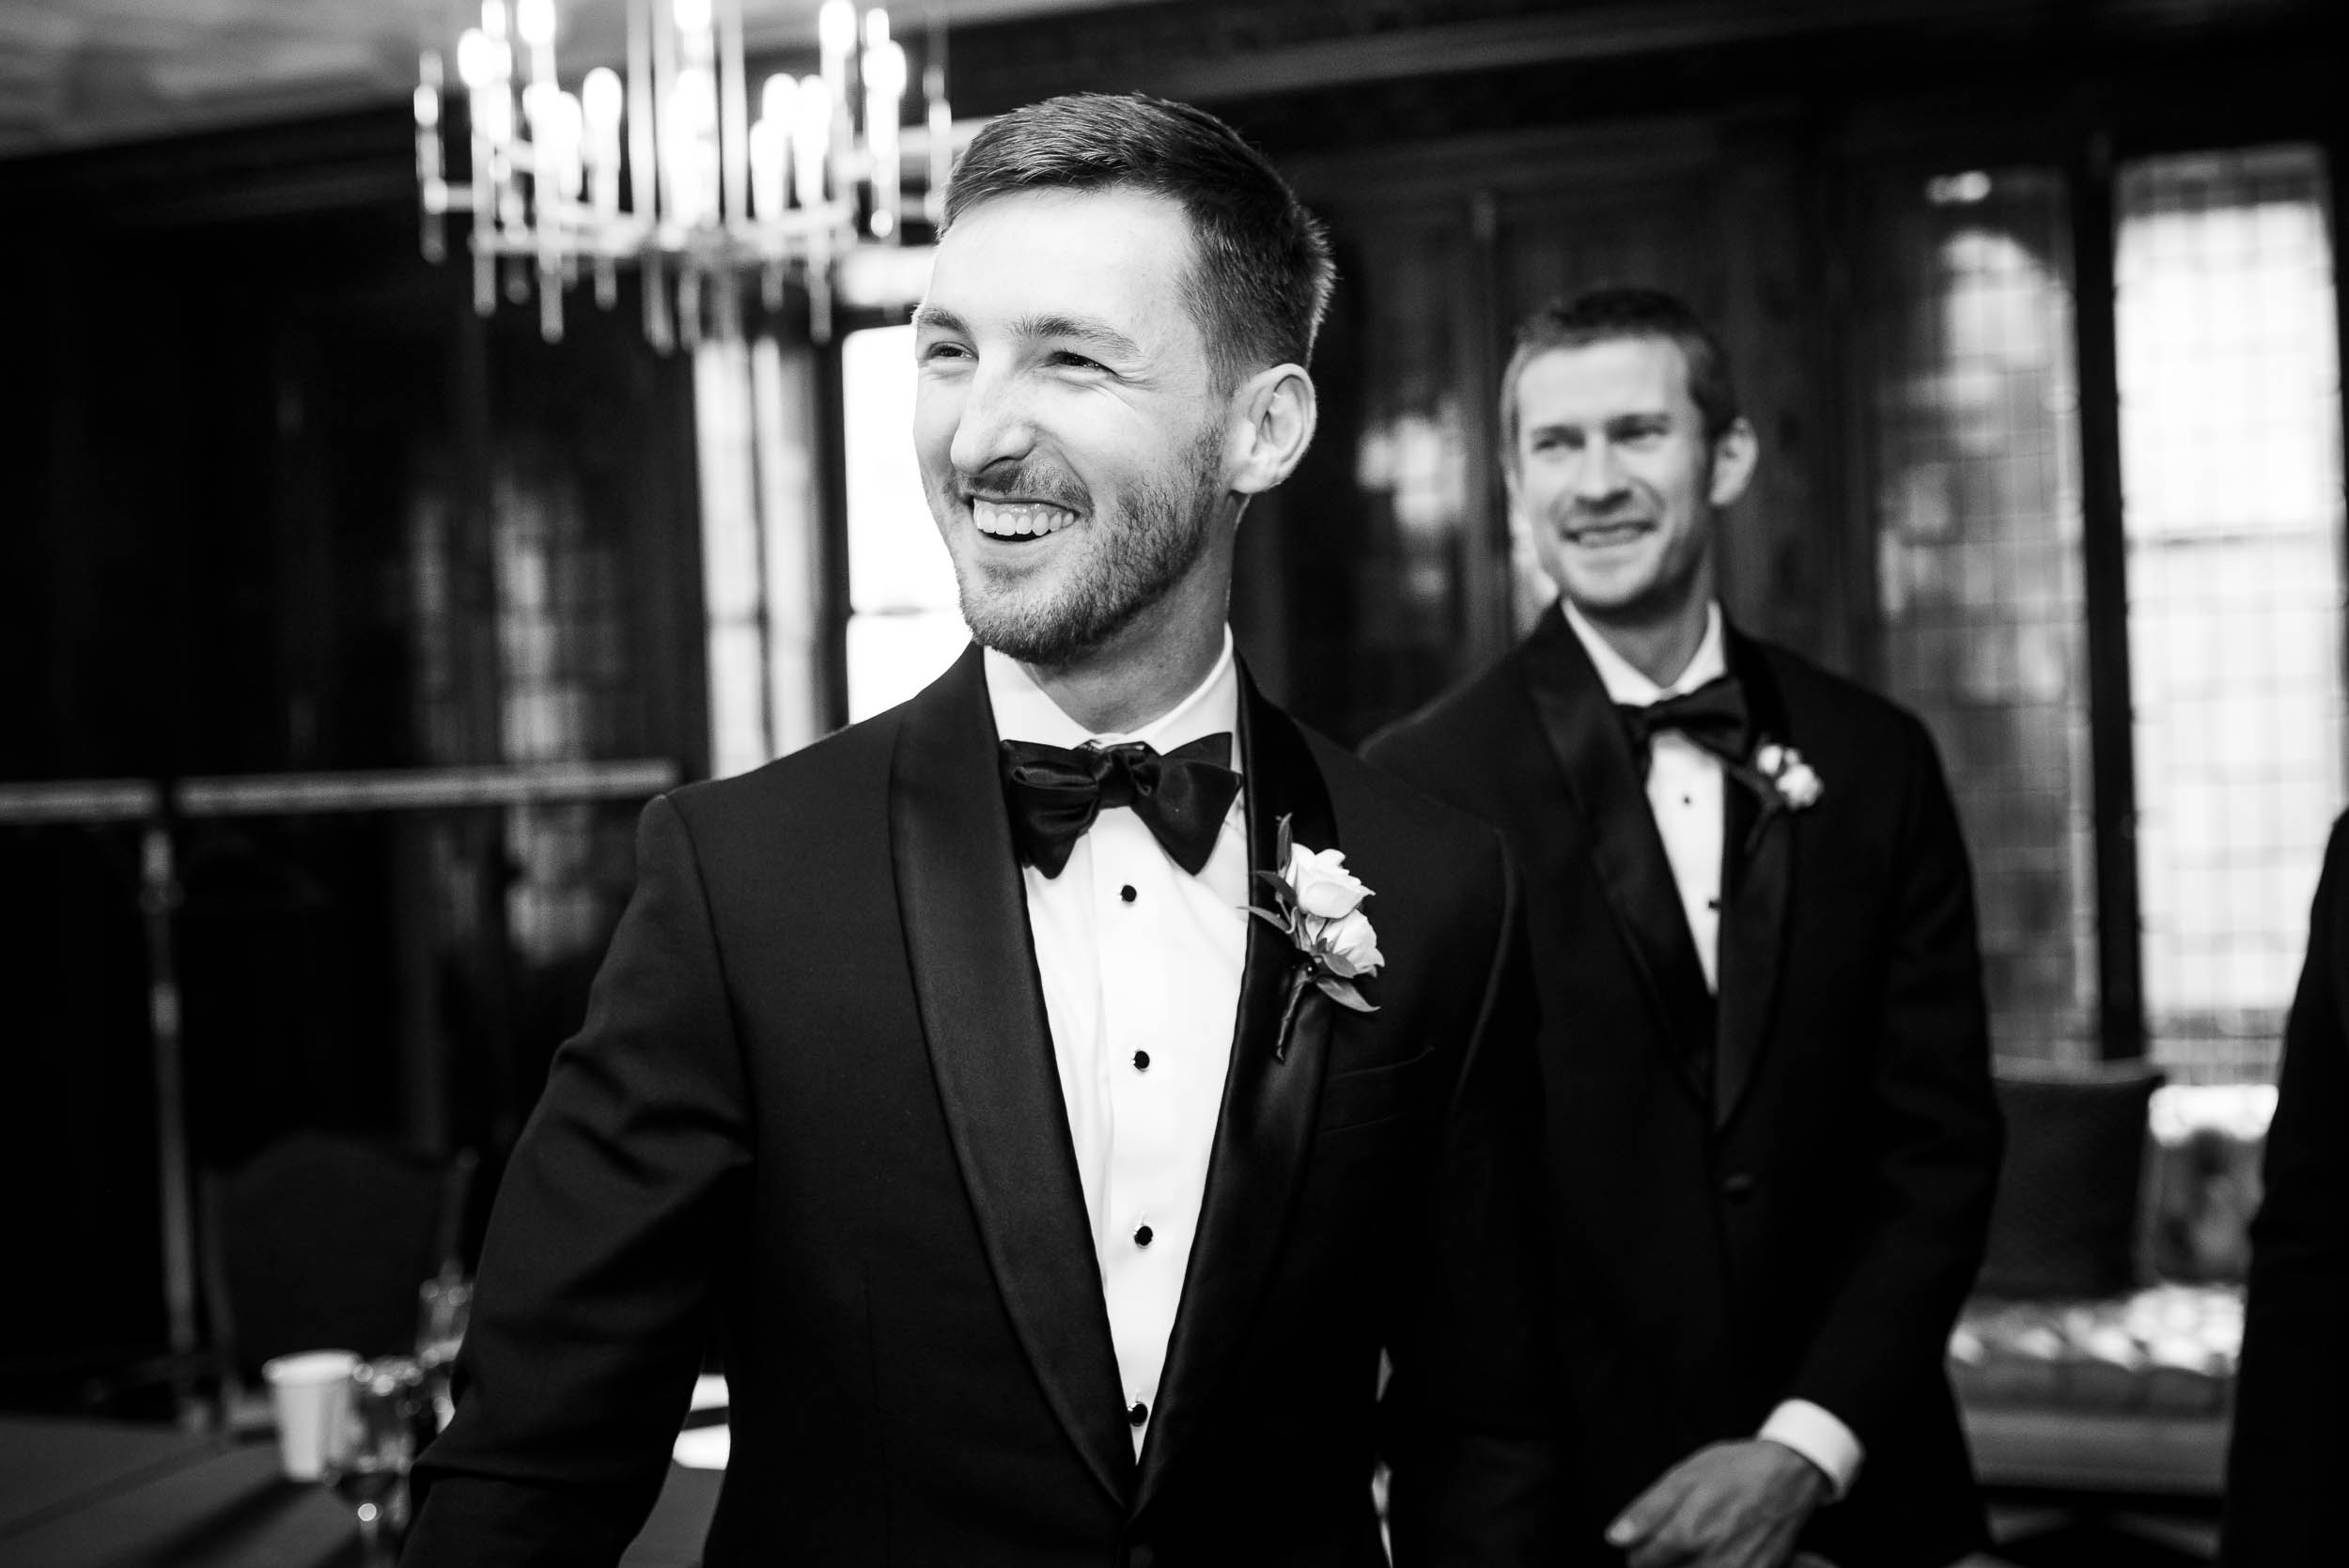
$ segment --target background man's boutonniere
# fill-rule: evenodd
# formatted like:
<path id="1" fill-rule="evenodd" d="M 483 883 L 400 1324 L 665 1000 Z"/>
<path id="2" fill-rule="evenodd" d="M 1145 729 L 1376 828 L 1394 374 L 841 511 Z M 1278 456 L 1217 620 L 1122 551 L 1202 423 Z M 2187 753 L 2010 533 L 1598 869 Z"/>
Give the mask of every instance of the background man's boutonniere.
<path id="1" fill-rule="evenodd" d="M 1814 804 L 1824 794 L 1823 781 L 1795 748 L 1772 741 L 1765 741 L 1754 752 L 1754 765 L 1787 810 L 1801 811 Z"/>
<path id="2" fill-rule="evenodd" d="M 1746 853 L 1752 853 L 1768 826 L 1781 816 L 1813 806 L 1824 795 L 1824 782 L 1795 748 L 1766 737 L 1752 751 L 1750 761 L 1742 762 L 1724 756 L 1723 767 L 1759 799 L 1761 809 L 1746 840 Z"/>
<path id="3" fill-rule="evenodd" d="M 1293 843 L 1289 818 L 1283 815 L 1277 826 L 1276 855 L 1281 870 L 1258 870 L 1253 874 L 1269 894 L 1272 907 L 1252 905 L 1250 912 L 1281 929 L 1295 943 L 1298 955 L 1274 1054 L 1283 1061 L 1300 1001 L 1313 987 L 1352 1010 L 1367 1013 L 1377 1009 L 1362 996 L 1355 982 L 1374 977 L 1384 964 L 1375 931 L 1361 907 L 1373 892 L 1345 867 L 1345 854 L 1335 849 L 1311 850 Z"/>
<path id="4" fill-rule="evenodd" d="M 1746 853 L 1752 853 L 1768 826 L 1780 816 L 1810 808 L 1824 795 L 1824 782 L 1795 748 L 1766 738 L 1754 748 L 1750 764 L 1725 761 L 1724 766 L 1760 799 L 1761 810 L 1746 840 Z"/>

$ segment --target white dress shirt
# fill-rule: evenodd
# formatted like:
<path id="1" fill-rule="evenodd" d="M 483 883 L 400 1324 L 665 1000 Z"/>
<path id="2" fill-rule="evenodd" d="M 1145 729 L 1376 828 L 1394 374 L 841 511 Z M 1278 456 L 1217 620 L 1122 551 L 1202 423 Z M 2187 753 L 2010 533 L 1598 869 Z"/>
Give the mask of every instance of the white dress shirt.
<path id="1" fill-rule="evenodd" d="M 1236 1025 L 1247 933 L 1248 860 L 1243 797 L 1235 797 L 1206 864 L 1195 878 L 1172 862 L 1130 808 L 1103 809 L 1057 877 L 1023 866 L 1023 882 L 1044 999 L 1137 1455 L 1153 1411 L 1196 1227 Z M 1066 747 L 1143 740 L 1162 753 L 1216 732 L 1237 732 L 1238 687 L 1228 628 L 1220 658 L 1206 679 L 1169 713 L 1130 733 L 1092 733 L 1064 713 L 1014 660 L 989 649 L 983 660 L 999 737 Z"/>
<path id="2" fill-rule="evenodd" d="M 1709 989 L 1718 993 L 1718 956 L 1728 777 L 1719 759 L 1674 729 L 1653 736 L 1646 793 Z M 1671 685 L 1660 686 L 1625 660 L 1569 601 L 1564 615 L 1596 669 L 1610 700 L 1619 706 L 1642 706 L 1698 689 L 1727 673 L 1722 615 L 1718 601 L 1708 605 L 1706 628 L 1694 656 Z M 1838 1417 L 1812 1402 L 1797 1399 L 1781 1403 L 1758 1434 L 1797 1451 L 1827 1475 L 1838 1498 L 1846 1492 L 1865 1454 L 1857 1437 Z"/>

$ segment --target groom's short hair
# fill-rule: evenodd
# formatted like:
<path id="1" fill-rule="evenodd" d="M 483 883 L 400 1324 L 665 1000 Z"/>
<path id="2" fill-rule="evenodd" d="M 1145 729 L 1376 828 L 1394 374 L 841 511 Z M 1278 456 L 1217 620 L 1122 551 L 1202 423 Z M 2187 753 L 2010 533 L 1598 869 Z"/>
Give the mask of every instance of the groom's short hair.
<path id="1" fill-rule="evenodd" d="M 988 122 L 958 161 L 948 182 L 943 232 L 971 209 L 997 196 L 1031 190 L 1129 189 L 1169 197 L 1186 213 L 1197 255 L 1184 280 L 1185 303 L 1202 330 L 1218 380 L 1229 388 L 1258 369 L 1283 363 L 1307 364 L 1335 276 L 1326 234 L 1268 162 L 1220 118 L 1190 105 L 1143 95 L 1079 93 L 1030 104 Z"/>

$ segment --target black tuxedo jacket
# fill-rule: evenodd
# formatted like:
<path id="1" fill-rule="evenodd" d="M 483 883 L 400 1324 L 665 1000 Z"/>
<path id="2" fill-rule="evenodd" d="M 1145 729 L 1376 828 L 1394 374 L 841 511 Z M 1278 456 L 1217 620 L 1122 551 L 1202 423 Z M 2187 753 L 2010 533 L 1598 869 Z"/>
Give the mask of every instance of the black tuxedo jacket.
<path id="1" fill-rule="evenodd" d="M 2307 955 L 2286 1030 L 2278 1099 L 2263 1155 L 2263 1199 L 2254 1222 L 2244 1341 L 2228 1469 L 2221 1560 L 2232 1568 L 2310 1568 L 2340 1560 L 2343 1537 L 2337 1491 L 2349 1468 L 2349 817 L 2335 823 L 2311 915 Z"/>
<path id="2" fill-rule="evenodd" d="M 1718 1002 L 1709 993 L 1641 779 L 1595 668 L 1555 607 L 1527 641 L 1477 678 L 1367 747 L 1371 759 L 1500 827 L 1522 867 L 1541 1005 L 1548 1153 L 1568 1288 L 1562 1315 L 1572 1410 L 1582 1443 L 1571 1509 L 1571 1537 L 1594 1562 L 1611 1560 L 1597 1540 L 1609 1519 L 1672 1466 L 1711 1440 L 1750 1436 L 1781 1400 L 1812 1400 L 1854 1430 L 1867 1455 L 1851 1495 L 1817 1514 L 1805 1543 L 1849 1568 L 1949 1563 L 1980 1545 L 1984 1526 L 1943 1363 L 1947 1334 L 1979 1265 L 2002 1141 L 1990 1077 L 1969 870 L 1939 763 L 1921 724 L 1890 704 L 1778 649 L 1731 632 L 1727 658 L 1745 686 L 1759 737 L 1795 745 L 1825 784 L 1809 810 L 1765 809 L 1737 779 L 1728 779 Z"/>
<path id="3" fill-rule="evenodd" d="M 463 1355 L 458 1416 L 419 1465 L 426 1494 L 406 1561 L 419 1567 L 614 1562 L 653 1502 L 713 1317 L 723 1330 L 734 1438 L 708 1563 L 1379 1564 L 1370 1485 L 1375 1443 L 1389 1436 L 1397 1544 L 1405 1560 L 1531 1561 L 1554 1498 L 1538 1209 L 1531 987 L 1507 860 L 1490 830 L 1416 796 L 1294 723 L 1243 684 L 1241 742 L 1252 861 L 1268 868 L 1279 817 L 1310 847 L 1340 846 L 1376 894 L 1367 907 L 1388 963 L 1357 1015 L 1311 991 L 1279 1058 L 1289 939 L 1251 919 L 1238 1016 L 1200 1222 L 1146 1445 L 1135 1458 L 998 778 L 995 735 L 976 649 L 914 701 L 744 778 L 683 788 L 645 812 L 636 892 L 598 979 L 583 1031 L 564 1048 L 499 1193 Z M 1382 1347 L 1393 1365 L 1385 1418 L 1375 1419 Z"/>

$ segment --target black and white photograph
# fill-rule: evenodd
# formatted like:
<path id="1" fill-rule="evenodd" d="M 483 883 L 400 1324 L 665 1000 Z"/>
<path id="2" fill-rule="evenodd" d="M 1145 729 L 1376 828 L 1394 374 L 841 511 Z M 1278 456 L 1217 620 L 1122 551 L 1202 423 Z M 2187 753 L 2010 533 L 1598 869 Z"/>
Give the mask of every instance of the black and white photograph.
<path id="1" fill-rule="evenodd" d="M 0 420 L 0 1568 L 2329 1568 L 2349 1559 L 2349 514 L 2339 244 L 2349 154 L 2349 8 L 2323 0 L 9 0 L 0 10 L 0 343 L 15 411 Z"/>

